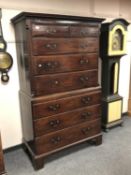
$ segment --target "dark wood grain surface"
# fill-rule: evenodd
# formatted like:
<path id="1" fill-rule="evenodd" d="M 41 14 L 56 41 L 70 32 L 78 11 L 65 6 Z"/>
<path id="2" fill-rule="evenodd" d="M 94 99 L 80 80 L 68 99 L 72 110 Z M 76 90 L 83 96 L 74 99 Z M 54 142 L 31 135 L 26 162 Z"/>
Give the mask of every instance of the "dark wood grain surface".
<path id="1" fill-rule="evenodd" d="M 36 22 L 32 24 L 32 36 L 38 36 L 53 37 L 57 37 L 55 38 L 62 37 L 81 37 L 94 36 L 94 37 L 99 35 L 99 30 L 97 26 L 96 27 L 92 26 L 77 26 L 61 25 L 54 25 L 40 24 Z"/>
<path id="2" fill-rule="evenodd" d="M 91 54 L 86 53 L 83 53 L 79 54 L 75 54 L 61 55 L 41 56 L 37 56 L 32 58 L 33 64 L 33 75 L 51 74 L 57 73 L 61 73 L 75 71 L 89 70 L 93 69 L 97 69 L 98 67 L 98 53 L 89 53 Z"/>
<path id="3" fill-rule="evenodd" d="M 98 133 L 100 133 L 101 130 L 100 119 L 98 119 L 90 122 L 86 122 L 75 126 L 58 131 L 39 137 L 35 139 L 36 153 L 40 154 L 46 152 L 53 150 L 66 145 L 77 141 L 81 139 L 92 136 Z"/>
<path id="4" fill-rule="evenodd" d="M 34 93 L 35 96 L 39 95 L 52 94 L 52 93 L 68 91 L 78 89 L 90 87 L 94 87 L 98 86 L 98 71 L 96 70 L 92 70 L 88 71 L 85 71 L 75 72 L 59 74 L 48 75 L 42 76 L 34 76 L 32 79 L 32 91 L 36 93 Z"/>
<path id="5" fill-rule="evenodd" d="M 101 106 L 99 105 L 92 105 L 94 106 L 82 108 L 75 110 L 63 113 L 57 114 L 59 115 L 54 115 L 50 117 L 45 117 L 40 119 L 34 120 L 34 124 L 35 136 L 39 136 L 52 132 L 69 127 L 83 122 L 84 124 L 86 121 L 90 121 L 95 119 L 100 118 L 101 114 Z"/>
<path id="6" fill-rule="evenodd" d="M 32 54 L 35 55 L 40 55 L 61 54 L 73 53 L 88 52 L 98 52 L 99 46 L 99 40 L 100 39 L 91 37 L 85 38 L 63 38 L 57 39 L 42 37 L 40 38 L 32 38 Z"/>
<path id="7" fill-rule="evenodd" d="M 48 102 L 42 102 L 42 100 L 41 99 L 39 103 L 38 99 L 37 102 L 32 104 L 34 105 L 32 107 L 33 117 L 34 119 L 38 118 L 45 117 L 56 114 L 72 110 L 77 109 L 83 107 L 85 107 L 97 104 L 101 104 L 101 92 L 99 91 L 92 91 L 94 92 L 89 92 L 79 95 L 75 95 L 71 97 L 56 99 L 58 100 L 52 100 Z"/>

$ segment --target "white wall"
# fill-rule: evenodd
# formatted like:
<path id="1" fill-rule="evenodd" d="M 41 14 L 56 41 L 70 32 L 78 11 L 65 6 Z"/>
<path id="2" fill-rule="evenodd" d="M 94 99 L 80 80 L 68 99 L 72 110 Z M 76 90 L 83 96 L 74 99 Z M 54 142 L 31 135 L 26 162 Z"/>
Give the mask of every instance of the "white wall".
<path id="1" fill-rule="evenodd" d="M 18 71 L 17 65 L 15 41 L 13 28 L 12 27 L 10 23 L 10 18 L 17 14 L 17 11 L 8 10 L 4 10 L 2 11 L 3 15 L 2 19 L 3 33 L 4 37 L 8 44 L 7 47 L 7 51 L 12 55 L 14 63 L 13 62 L 13 66 L 9 73 L 10 79 L 9 83 L 7 84 L 3 84 L 0 80 L 0 131 L 1 129 L 3 147 L 5 148 L 21 143 L 22 132 L 21 131 L 21 122 L 19 108 L 19 101 L 18 92 L 19 88 Z"/>
<path id="2" fill-rule="evenodd" d="M 4 37 L 8 44 L 8 52 L 12 55 L 14 62 L 13 66 L 9 73 L 10 79 L 9 84 L 5 85 L 0 82 L 0 127 L 2 134 L 2 140 L 4 148 L 8 148 L 16 145 L 21 143 L 22 139 L 21 122 L 19 104 L 19 98 L 18 94 L 19 88 L 18 72 L 15 43 L 14 30 L 10 21 L 11 18 L 22 11 L 31 11 L 47 13 L 52 13 L 72 15 L 90 16 L 107 18 L 109 22 L 110 21 L 115 18 L 123 17 L 130 21 L 131 21 L 131 16 L 130 12 L 131 2 L 127 0 L 121 1 L 123 0 L 114 0 L 110 1 L 98 0 L 100 1 L 94 0 L 64 0 L 58 1 L 60 0 L 36 0 L 23 0 L 21 3 L 16 0 L 0 0 L 0 7 L 4 9 L 2 11 L 3 15 L 2 22 L 3 27 Z M 128 54 L 121 59 L 120 72 L 120 85 L 119 92 L 124 98 L 123 112 L 127 112 L 127 107 L 129 92 L 128 87 L 129 89 L 129 72 L 131 49 L 131 27 L 129 27 L 129 31 L 130 31 L 127 43 L 128 43 Z"/>

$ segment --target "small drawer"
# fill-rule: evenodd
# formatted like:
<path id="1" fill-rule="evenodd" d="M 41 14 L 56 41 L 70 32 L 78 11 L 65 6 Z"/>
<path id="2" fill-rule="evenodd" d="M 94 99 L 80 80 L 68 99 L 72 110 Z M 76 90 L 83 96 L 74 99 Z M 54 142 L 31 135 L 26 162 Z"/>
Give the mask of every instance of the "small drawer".
<path id="1" fill-rule="evenodd" d="M 79 125 L 68 128 L 58 131 L 54 133 L 48 134 L 37 138 L 36 137 L 34 141 L 36 150 L 36 154 L 46 153 L 70 144 L 74 143 L 78 141 L 83 140 L 89 137 L 94 136 L 99 133 L 101 132 L 101 124 L 100 119 L 97 119 L 97 120 L 89 122 L 87 122 L 80 124 Z"/>
<path id="2" fill-rule="evenodd" d="M 34 96 L 44 95 L 51 94 L 59 92 L 63 92 L 72 90 L 85 88 L 90 87 L 94 87 L 98 86 L 98 71 L 96 70 L 92 70 L 94 71 L 86 71 L 78 72 L 64 73 L 52 75 L 36 76 L 35 75 L 32 79 L 32 90 L 34 94 Z"/>
<path id="3" fill-rule="evenodd" d="M 98 67 L 98 53 L 86 54 L 82 53 L 84 54 L 77 54 L 65 55 L 61 55 L 39 56 L 33 57 L 33 74 L 36 75 L 46 74 L 57 73 L 67 72 L 74 71 L 89 70 L 93 69 L 97 69 Z"/>
<path id="4" fill-rule="evenodd" d="M 71 37 L 87 37 L 91 36 L 94 37 L 99 36 L 99 30 L 98 26 L 71 26 L 70 29 L 70 33 Z"/>
<path id="5" fill-rule="evenodd" d="M 96 119 L 100 117 L 101 113 L 101 105 L 94 105 L 96 106 L 85 107 L 87 108 L 82 108 L 68 112 L 63 113 L 56 115 L 50 116 L 52 117 L 43 118 L 35 120 L 34 121 L 34 131 L 35 137 L 47 134 L 48 133 L 56 131 L 62 129 L 67 128 L 74 125 L 84 122 Z"/>
<path id="6" fill-rule="evenodd" d="M 62 26 L 58 25 L 48 25 L 44 24 L 46 25 L 40 24 L 35 23 L 33 24 L 32 25 L 32 36 L 36 36 L 34 37 L 38 36 L 51 37 L 69 37 L 70 35 L 70 28 L 69 26 L 65 26 L 61 25 Z"/>
<path id="7" fill-rule="evenodd" d="M 32 105 L 33 119 L 36 119 L 45 117 L 58 114 L 58 113 L 67 112 L 71 110 L 72 110 L 83 107 L 99 104 L 101 104 L 101 92 L 97 90 L 97 91 L 95 90 L 91 92 L 87 92 L 80 95 L 74 95 L 71 97 L 60 98 L 56 100 L 51 100 L 47 102 L 43 100 L 42 102 L 42 100 L 34 101 Z"/>
<path id="8" fill-rule="evenodd" d="M 98 52 L 99 47 L 99 40 L 100 39 L 91 37 L 85 38 L 72 38 L 74 39 L 66 38 L 54 39 L 46 38 L 42 37 L 44 38 L 33 38 L 32 41 L 32 54 L 37 56 L 38 55 L 58 54 L 71 53 L 88 52 Z"/>

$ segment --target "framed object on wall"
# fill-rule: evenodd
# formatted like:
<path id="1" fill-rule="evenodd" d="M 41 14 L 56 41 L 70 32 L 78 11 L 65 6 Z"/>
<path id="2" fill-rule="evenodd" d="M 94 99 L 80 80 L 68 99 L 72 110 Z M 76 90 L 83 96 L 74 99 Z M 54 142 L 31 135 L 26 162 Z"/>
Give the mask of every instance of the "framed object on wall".
<path id="1" fill-rule="evenodd" d="M 0 64 L 1 80 L 3 82 L 7 82 L 9 81 L 9 77 L 8 72 L 12 66 L 13 62 L 12 56 L 8 53 L 6 51 L 7 45 L 5 40 L 4 40 L 1 21 L 2 16 L 2 12 L 0 8 Z"/>

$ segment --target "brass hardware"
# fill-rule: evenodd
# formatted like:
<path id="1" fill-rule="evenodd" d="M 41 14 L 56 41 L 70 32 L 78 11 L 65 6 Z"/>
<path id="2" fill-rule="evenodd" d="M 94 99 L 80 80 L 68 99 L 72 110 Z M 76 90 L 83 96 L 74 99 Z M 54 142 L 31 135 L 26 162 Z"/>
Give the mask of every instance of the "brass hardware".
<path id="1" fill-rule="evenodd" d="M 51 141 L 53 144 L 57 144 L 61 141 L 61 137 L 59 136 L 57 137 L 55 137 L 51 139 Z"/>
<path id="2" fill-rule="evenodd" d="M 83 114 L 82 112 L 82 116 L 81 114 L 82 119 L 87 119 L 91 116 L 91 112 L 84 112 Z"/>
<path id="3" fill-rule="evenodd" d="M 45 47 L 49 49 L 56 49 L 57 45 L 58 44 L 52 43 L 50 44 L 46 44 Z"/>
<path id="4" fill-rule="evenodd" d="M 55 29 L 49 29 L 45 31 L 49 34 L 53 34 L 57 32 Z"/>
<path id="5" fill-rule="evenodd" d="M 83 83 L 84 82 L 84 78 L 82 77 L 80 77 L 80 79 Z"/>
<path id="6" fill-rule="evenodd" d="M 84 59 L 81 59 L 80 62 L 81 65 L 84 64 Z"/>
<path id="7" fill-rule="evenodd" d="M 50 105 L 49 108 L 49 110 L 54 111 L 58 111 L 60 108 L 60 104 L 53 104 L 55 105 Z"/>
<path id="8" fill-rule="evenodd" d="M 0 70 L 7 70 L 8 72 L 8 70 L 12 65 L 12 61 L 13 63 L 12 58 L 8 53 L 4 52 L 0 52 Z"/>
<path id="9" fill-rule="evenodd" d="M 35 28 L 37 30 L 41 29 L 40 28 L 40 26 L 36 25 Z"/>
<path id="10" fill-rule="evenodd" d="M 59 83 L 58 79 L 57 81 L 56 79 L 54 82 L 55 85 L 58 85 Z"/>
<path id="11" fill-rule="evenodd" d="M 40 68 L 42 68 L 46 71 L 51 71 L 49 70 L 54 69 L 58 67 L 59 63 L 56 61 L 52 62 L 54 61 L 50 62 L 52 61 L 48 62 L 43 62 L 43 64 L 39 63 L 38 66 Z"/>
<path id="12" fill-rule="evenodd" d="M 83 97 L 81 101 L 82 101 L 83 104 L 87 104 L 91 101 L 91 97 Z"/>
<path id="13" fill-rule="evenodd" d="M 81 43 L 80 48 L 84 49 L 88 47 L 88 44 L 82 44 Z"/>
<path id="14" fill-rule="evenodd" d="M 53 120 L 49 122 L 49 125 L 53 127 L 54 128 L 56 127 L 60 124 L 60 120 Z"/>
<path id="15" fill-rule="evenodd" d="M 13 63 L 13 59 L 12 59 L 11 55 L 6 52 L 0 51 L 0 71 L 2 72 L 1 79 L 3 82 L 8 82 L 9 81 L 9 77 L 7 73 L 8 73 L 9 69 L 11 68 Z"/>
<path id="16" fill-rule="evenodd" d="M 41 68 L 42 66 L 42 64 L 38 64 L 38 67 Z"/>
<path id="17" fill-rule="evenodd" d="M 80 79 L 81 82 L 85 84 L 85 82 L 86 84 L 89 79 L 88 76 L 81 76 Z"/>
<path id="18" fill-rule="evenodd" d="M 89 60 L 88 62 L 88 59 L 84 59 L 84 58 L 80 60 L 80 64 L 83 65 L 88 64 Z"/>
<path id="19" fill-rule="evenodd" d="M 88 31 L 82 31 L 80 32 L 81 36 L 86 36 L 88 33 Z"/>
<path id="20" fill-rule="evenodd" d="M 83 134 L 86 134 L 84 135 L 88 134 L 91 129 L 91 127 L 86 127 L 88 128 L 85 128 L 81 130 Z"/>

